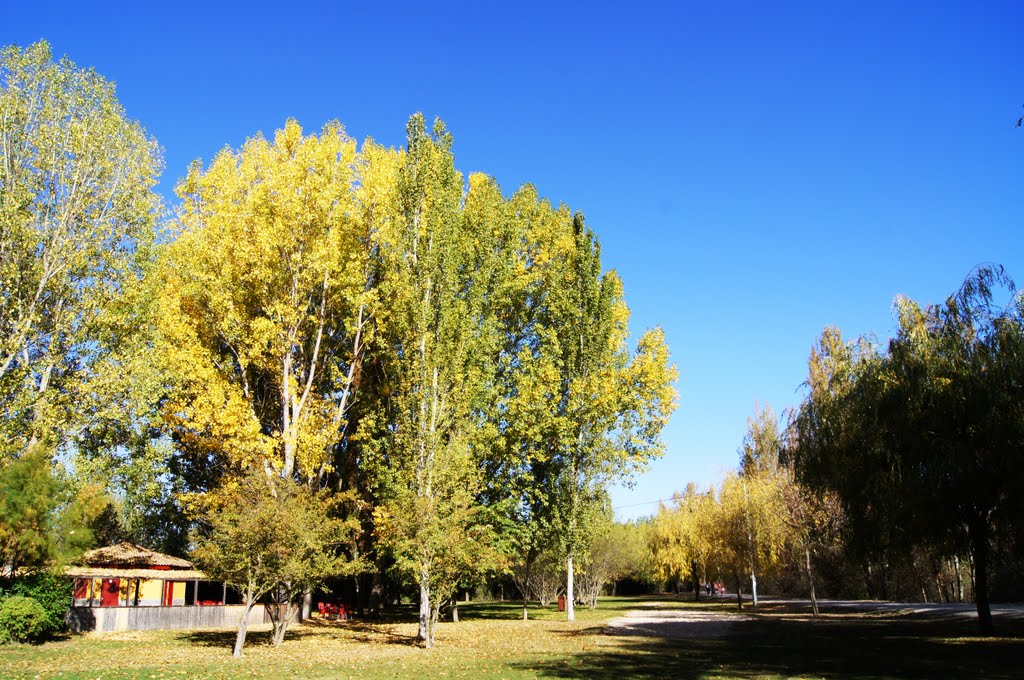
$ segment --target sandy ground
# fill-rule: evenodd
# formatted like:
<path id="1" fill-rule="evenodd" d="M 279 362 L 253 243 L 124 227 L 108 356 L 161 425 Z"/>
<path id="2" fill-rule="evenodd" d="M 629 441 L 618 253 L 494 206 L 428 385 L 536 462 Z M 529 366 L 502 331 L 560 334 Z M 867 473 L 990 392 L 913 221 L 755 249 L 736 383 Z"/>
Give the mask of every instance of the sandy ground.
<path id="1" fill-rule="evenodd" d="M 625 616 L 610 620 L 605 632 L 615 635 L 639 635 L 676 638 L 723 638 L 737 622 L 748 621 L 753 618 L 737 613 L 660 608 L 660 602 L 643 603 L 644 609 L 628 611 Z M 977 617 L 974 604 L 916 603 L 905 603 L 868 601 L 820 600 L 819 606 L 834 612 L 850 611 L 869 612 L 884 612 L 930 618 L 940 617 L 959 618 Z M 1014 604 L 992 605 L 992 614 L 1001 618 L 1024 619 L 1024 605 Z M 766 603 L 789 604 L 806 608 L 809 604 L 805 601 L 773 598 L 761 598 Z"/>
<path id="2" fill-rule="evenodd" d="M 611 620 L 607 626 L 607 633 L 618 635 L 639 635 L 680 638 L 717 638 L 727 635 L 731 627 L 738 622 L 751 619 L 739 614 L 672 609 L 658 609 L 659 602 L 646 603 L 651 608 L 642 610 L 631 610 L 624 616 Z"/>

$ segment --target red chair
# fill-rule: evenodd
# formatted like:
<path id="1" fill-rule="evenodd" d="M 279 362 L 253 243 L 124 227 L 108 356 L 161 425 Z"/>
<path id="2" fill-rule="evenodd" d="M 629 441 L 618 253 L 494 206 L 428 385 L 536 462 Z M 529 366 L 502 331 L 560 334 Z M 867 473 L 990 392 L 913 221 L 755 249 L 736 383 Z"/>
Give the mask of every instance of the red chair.
<path id="1" fill-rule="evenodd" d="M 344 604 L 340 604 L 338 608 L 338 619 L 344 621 L 348 620 L 348 614 Z"/>
<path id="2" fill-rule="evenodd" d="M 326 618 L 326 608 L 324 603 L 319 601 L 318 606 L 318 611 L 321 618 Z"/>

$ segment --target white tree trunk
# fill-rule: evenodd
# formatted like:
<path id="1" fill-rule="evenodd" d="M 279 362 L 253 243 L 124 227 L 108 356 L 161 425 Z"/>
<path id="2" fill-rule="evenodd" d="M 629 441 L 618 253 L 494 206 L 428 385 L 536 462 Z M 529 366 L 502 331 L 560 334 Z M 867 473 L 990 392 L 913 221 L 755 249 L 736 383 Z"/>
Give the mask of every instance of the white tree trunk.
<path id="1" fill-rule="evenodd" d="M 752 604 L 755 609 L 758 605 L 757 583 L 756 576 L 756 554 L 753 524 L 749 506 L 749 498 L 745 479 L 742 484 L 743 489 L 747 523 L 748 537 L 748 541 L 750 553 L 750 569 L 752 589 Z"/>
<path id="2" fill-rule="evenodd" d="M 300 611 L 301 603 L 294 602 L 289 595 L 289 597 L 283 605 L 277 605 L 277 614 L 278 618 L 273 622 L 273 633 L 272 642 L 275 647 L 279 646 L 283 643 L 286 633 L 291 621 Z"/>
<path id="3" fill-rule="evenodd" d="M 431 615 L 430 602 L 430 596 L 427 578 L 425 574 L 421 574 L 420 587 L 419 620 L 418 638 L 424 642 L 425 647 L 430 648 L 432 641 L 430 638 L 430 619 Z"/>
<path id="4" fill-rule="evenodd" d="M 573 559 L 570 555 L 567 559 L 567 586 L 566 601 L 567 621 L 575 621 L 574 606 L 574 584 Z"/>
<path id="5" fill-rule="evenodd" d="M 300 620 L 305 620 L 310 618 L 312 610 L 312 604 L 313 594 L 311 590 L 307 590 L 303 592 L 302 601 L 302 608 Z"/>
<path id="6" fill-rule="evenodd" d="M 254 594 L 251 590 L 247 590 L 245 594 L 245 606 L 239 620 L 239 625 L 233 652 L 233 657 L 237 658 L 241 657 L 247 633 L 247 625 L 250 612 L 254 605 L 256 599 Z"/>

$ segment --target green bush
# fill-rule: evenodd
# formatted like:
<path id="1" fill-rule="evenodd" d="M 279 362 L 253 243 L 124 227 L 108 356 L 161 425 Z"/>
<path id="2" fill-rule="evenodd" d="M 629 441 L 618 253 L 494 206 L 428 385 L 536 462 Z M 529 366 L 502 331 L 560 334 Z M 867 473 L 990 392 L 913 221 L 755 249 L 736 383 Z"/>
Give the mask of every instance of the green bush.
<path id="1" fill-rule="evenodd" d="M 20 596 L 12 596 L 0 601 L 0 642 L 33 642 L 42 639 L 48 632 L 50 627 L 47 613 L 41 604 L 33 598 Z"/>
<path id="2" fill-rule="evenodd" d="M 46 613 L 48 626 L 43 635 L 50 635 L 64 630 L 66 626 L 65 617 L 73 601 L 73 584 L 72 579 L 50 572 L 44 572 L 18 577 L 5 588 L 6 594 L 31 598 L 41 605 Z"/>

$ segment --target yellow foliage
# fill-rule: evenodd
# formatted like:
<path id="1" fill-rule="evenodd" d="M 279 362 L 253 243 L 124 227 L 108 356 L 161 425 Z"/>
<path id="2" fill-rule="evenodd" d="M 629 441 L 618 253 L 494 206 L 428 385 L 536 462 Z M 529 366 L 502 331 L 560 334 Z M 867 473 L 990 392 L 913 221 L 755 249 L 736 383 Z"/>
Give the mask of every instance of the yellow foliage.
<path id="1" fill-rule="evenodd" d="M 319 135 L 304 135 L 298 123 L 290 119 L 271 142 L 260 136 L 249 139 L 240 151 L 223 150 L 205 171 L 196 163 L 177 189 L 182 201 L 179 238 L 168 247 L 161 265 L 159 298 L 163 359 L 178 379 L 176 391 L 165 409 L 166 422 L 187 446 L 219 454 L 242 469 L 258 462 L 287 476 L 315 477 L 329 470 L 328 454 L 343 432 L 354 364 L 367 338 L 356 344 L 355 336 L 375 299 L 367 293 L 368 255 L 383 203 L 392 203 L 397 153 L 369 145 L 360 159 L 354 143 L 337 122 L 326 125 Z M 388 205 L 383 213 L 394 213 L 395 205 Z"/>

